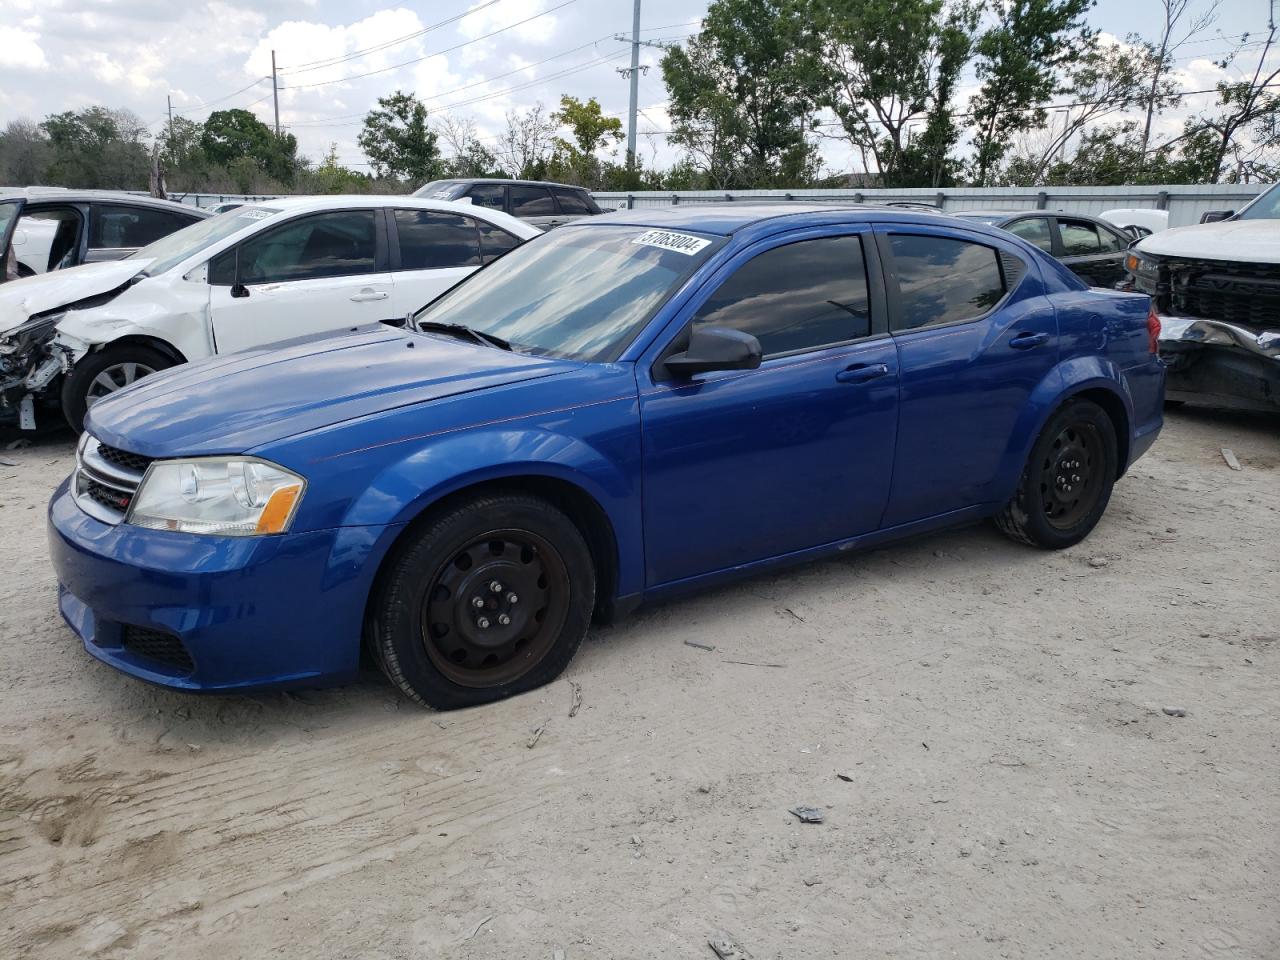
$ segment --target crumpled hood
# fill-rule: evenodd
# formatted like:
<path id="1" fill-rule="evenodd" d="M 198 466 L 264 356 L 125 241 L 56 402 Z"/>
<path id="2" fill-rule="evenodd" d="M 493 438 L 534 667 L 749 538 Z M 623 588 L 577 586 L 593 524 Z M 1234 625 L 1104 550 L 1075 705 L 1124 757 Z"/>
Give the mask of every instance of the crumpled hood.
<path id="1" fill-rule="evenodd" d="M 534 357 L 435 336 L 403 332 L 380 324 L 339 335 L 295 340 L 269 348 L 217 357 L 153 375 L 91 407 L 85 429 L 104 443 L 150 457 L 243 453 L 269 442 L 393 408 L 576 369 L 579 362 Z"/>
<path id="2" fill-rule="evenodd" d="M 1135 249 L 1141 252 L 1156 255 L 1237 262 L 1280 263 L 1280 220 L 1260 219 L 1229 221 L 1173 228 L 1152 235 L 1140 241 Z"/>
<path id="3" fill-rule="evenodd" d="M 151 260 L 125 260 L 88 264 L 63 270 L 54 271 L 0 284 L 0 336 L 22 324 L 33 315 L 52 310 L 83 299 L 108 292 L 122 285 L 146 268 Z"/>

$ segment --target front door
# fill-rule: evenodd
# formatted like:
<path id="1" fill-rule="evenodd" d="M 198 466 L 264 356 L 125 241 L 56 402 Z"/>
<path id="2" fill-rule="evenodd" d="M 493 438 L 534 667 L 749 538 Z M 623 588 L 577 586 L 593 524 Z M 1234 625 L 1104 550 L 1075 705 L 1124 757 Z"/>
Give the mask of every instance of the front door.
<path id="1" fill-rule="evenodd" d="M 211 312 L 217 353 L 229 353 L 310 334 L 324 333 L 391 318 L 394 312 L 391 302 L 393 283 L 387 263 L 385 238 L 378 210 L 341 210 L 302 217 L 263 231 L 220 255 L 210 264 Z"/>
<path id="2" fill-rule="evenodd" d="M 1128 243 L 1117 232 L 1088 220 L 1059 216 L 1056 219 L 1062 262 L 1088 284 L 1095 287 L 1112 288 L 1125 276 L 1123 264 Z"/>
<path id="3" fill-rule="evenodd" d="M 864 236 L 854 232 L 845 235 L 775 238 L 734 257 L 685 312 L 686 321 L 666 352 L 679 350 L 691 324 L 726 326 L 753 334 L 761 343 L 764 359 L 758 370 L 706 373 L 684 380 L 669 377 L 659 361 L 641 390 L 646 580 L 651 587 L 836 541 L 877 529 L 888 496 L 896 428 L 898 391 L 896 351 L 884 331 L 883 292 L 873 251 L 864 250 Z"/>

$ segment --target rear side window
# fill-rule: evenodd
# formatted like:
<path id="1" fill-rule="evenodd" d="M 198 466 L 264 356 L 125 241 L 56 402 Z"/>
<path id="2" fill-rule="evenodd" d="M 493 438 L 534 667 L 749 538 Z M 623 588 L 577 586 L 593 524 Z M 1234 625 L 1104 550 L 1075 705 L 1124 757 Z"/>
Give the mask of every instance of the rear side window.
<path id="1" fill-rule="evenodd" d="M 1002 299 L 1005 290 L 996 249 L 984 245 L 946 237 L 898 234 L 890 237 L 895 272 L 899 293 L 900 315 L 895 318 L 893 330 L 906 330 L 977 318 L 988 311 Z"/>
<path id="2" fill-rule="evenodd" d="M 520 244 L 521 240 L 501 228 L 479 219 L 478 223 L 481 240 L 481 248 L 482 262 L 486 264 L 499 257 Z"/>
<path id="3" fill-rule="evenodd" d="M 859 236 L 841 236 L 799 241 L 761 253 L 740 268 L 719 287 L 693 318 L 693 324 L 724 326 L 751 334 L 759 340 L 765 357 L 841 343 L 871 334 L 866 268 Z"/>
<path id="4" fill-rule="evenodd" d="M 1026 240 L 1036 246 L 1048 252 L 1052 252 L 1052 241 L 1047 218 L 1041 217 L 1035 217 L 1017 221 L 1007 228 L 1009 232 Z"/>
<path id="5" fill-rule="evenodd" d="M 480 239 L 475 220 L 454 214 L 433 211 L 397 209 L 393 212 L 399 240 L 401 270 L 421 270 L 476 266 L 480 264 Z"/>
<path id="6" fill-rule="evenodd" d="M 471 200 L 474 205 L 492 209 L 503 210 L 505 205 L 505 184 L 478 184 L 471 187 L 466 194 Z"/>
<path id="7" fill-rule="evenodd" d="M 510 215 L 524 218 L 538 216 L 554 216 L 558 211 L 549 189 L 542 187 L 519 185 L 511 185 L 510 190 Z"/>
<path id="8" fill-rule="evenodd" d="M 89 249 L 140 248 L 195 222 L 195 218 L 168 211 L 137 207 L 105 205 L 95 207 L 90 222 Z"/>
<path id="9" fill-rule="evenodd" d="M 558 202 L 562 213 L 568 215 L 592 215 L 594 211 L 585 191 L 562 188 L 552 188 Z"/>

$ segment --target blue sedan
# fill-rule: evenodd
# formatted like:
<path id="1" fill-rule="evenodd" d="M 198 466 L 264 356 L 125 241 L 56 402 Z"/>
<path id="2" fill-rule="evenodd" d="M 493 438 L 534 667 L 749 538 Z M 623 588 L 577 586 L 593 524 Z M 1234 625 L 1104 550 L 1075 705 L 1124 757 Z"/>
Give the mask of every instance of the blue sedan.
<path id="1" fill-rule="evenodd" d="M 217 358 L 150 377 L 92 407 L 73 473 L 51 499 L 49 531 L 63 614 L 93 656 L 134 676 L 174 688 L 209 691 L 341 681 L 357 672 L 362 638 L 390 680 L 417 702 L 448 709 L 490 701 L 546 684 L 564 670 L 590 625 L 650 601 L 733 577 L 990 517 L 1014 539 L 1046 549 L 1075 545 L 1098 524 L 1115 483 L 1160 432 L 1165 370 L 1156 354 L 1157 323 L 1146 296 L 1092 289 L 1040 250 L 1002 230 L 897 209 L 737 205 L 637 211 L 570 224 L 511 251 L 396 327 L 384 325 Z"/>

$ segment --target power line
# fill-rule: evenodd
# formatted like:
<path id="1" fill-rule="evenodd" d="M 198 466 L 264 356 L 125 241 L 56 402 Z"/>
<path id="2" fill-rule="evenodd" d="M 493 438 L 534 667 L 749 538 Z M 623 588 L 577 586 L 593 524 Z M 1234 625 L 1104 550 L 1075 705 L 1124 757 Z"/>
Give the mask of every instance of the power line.
<path id="1" fill-rule="evenodd" d="M 563 2 L 542 12 L 500 28 L 489 33 L 438 51 L 383 68 L 332 80 L 288 86 L 283 89 L 305 89 L 352 81 L 388 72 L 461 49 L 475 43 L 495 36 L 545 16 L 570 5 L 578 0 L 563 0 Z"/>
<path id="2" fill-rule="evenodd" d="M 370 53 L 378 52 L 422 36 L 437 29 L 457 22 L 464 18 L 494 5 L 503 0 L 488 0 L 483 3 L 464 12 L 432 24 L 412 33 L 365 48 L 332 58 L 309 61 L 293 66 L 280 68 L 280 73 L 294 73 L 307 72 L 327 66 L 331 66 L 361 57 Z"/>

